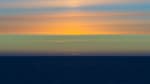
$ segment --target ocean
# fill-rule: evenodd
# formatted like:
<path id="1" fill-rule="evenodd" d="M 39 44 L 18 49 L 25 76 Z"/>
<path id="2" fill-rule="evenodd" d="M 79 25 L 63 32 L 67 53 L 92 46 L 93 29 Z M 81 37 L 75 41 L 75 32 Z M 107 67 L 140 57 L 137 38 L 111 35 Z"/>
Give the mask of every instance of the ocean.
<path id="1" fill-rule="evenodd" d="M 0 84 L 150 84 L 149 78 L 150 76 L 150 57 L 146 56 L 109 56 L 111 57 L 105 56 L 1 56 L 0 59 Z"/>

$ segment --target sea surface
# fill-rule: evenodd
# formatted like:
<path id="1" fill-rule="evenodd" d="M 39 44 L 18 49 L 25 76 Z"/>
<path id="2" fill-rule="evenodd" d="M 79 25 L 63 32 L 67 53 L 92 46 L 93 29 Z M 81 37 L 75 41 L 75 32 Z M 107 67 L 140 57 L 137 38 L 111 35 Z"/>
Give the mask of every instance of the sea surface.
<path id="1" fill-rule="evenodd" d="M 112 57 L 106 56 L 0 56 L 0 84 L 150 84 L 150 79 L 149 81 L 150 75 L 150 57 L 148 56 L 110 56 Z"/>

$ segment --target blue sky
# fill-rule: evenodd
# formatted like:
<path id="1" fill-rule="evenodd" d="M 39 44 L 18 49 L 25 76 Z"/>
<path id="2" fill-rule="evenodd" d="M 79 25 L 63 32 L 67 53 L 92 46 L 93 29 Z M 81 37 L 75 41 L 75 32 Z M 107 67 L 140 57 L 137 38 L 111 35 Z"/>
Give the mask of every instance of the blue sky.
<path id="1" fill-rule="evenodd" d="M 115 11 L 113 12 L 118 11 L 131 11 L 146 12 L 150 12 L 150 3 L 147 3 L 143 1 L 142 3 L 136 3 L 138 2 L 132 3 L 134 2 L 130 3 L 131 2 L 125 3 L 120 3 L 104 4 L 94 4 L 82 6 L 82 5 L 78 7 L 72 8 L 73 7 L 62 6 L 64 5 L 60 6 L 40 6 L 36 5 L 32 7 L 32 6 L 28 8 L 28 2 L 29 3 L 32 1 L 26 0 L 28 1 L 20 0 L 19 1 L 18 3 L 18 0 L 0 0 L 0 3 L 4 5 L 2 6 L 0 6 L 0 15 L 6 15 L 17 14 L 34 13 L 54 12 L 69 11 L 73 10 L 88 11 Z M 21 5 L 19 6 L 15 6 L 15 4 L 22 4 L 25 2 L 26 2 L 27 6 L 22 6 L 21 8 Z M 36 3 L 41 0 L 36 1 L 34 0 L 32 2 L 34 2 Z M 50 0 L 48 0 L 50 1 L 52 0 Z M 43 0 L 42 2 L 44 2 Z M 56 0 L 53 0 L 54 1 Z"/>

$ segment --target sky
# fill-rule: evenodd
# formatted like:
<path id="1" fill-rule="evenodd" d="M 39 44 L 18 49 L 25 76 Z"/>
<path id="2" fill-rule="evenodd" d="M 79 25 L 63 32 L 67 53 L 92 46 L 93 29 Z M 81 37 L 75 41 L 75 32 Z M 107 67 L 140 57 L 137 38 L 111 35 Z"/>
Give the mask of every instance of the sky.
<path id="1" fill-rule="evenodd" d="M 114 55 L 150 55 L 149 51 L 150 49 L 150 34 L 150 0 L 0 0 L 0 56 L 4 54 L 1 53 L 9 54 L 10 53 L 21 53 L 22 55 L 25 53 L 43 54 L 56 54 L 81 55 Z"/>
<path id="2" fill-rule="evenodd" d="M 150 1 L 148 0 L 0 0 L 0 34 L 24 34 L 51 35 L 82 35 L 87 34 L 85 35 L 106 34 L 150 34 Z"/>

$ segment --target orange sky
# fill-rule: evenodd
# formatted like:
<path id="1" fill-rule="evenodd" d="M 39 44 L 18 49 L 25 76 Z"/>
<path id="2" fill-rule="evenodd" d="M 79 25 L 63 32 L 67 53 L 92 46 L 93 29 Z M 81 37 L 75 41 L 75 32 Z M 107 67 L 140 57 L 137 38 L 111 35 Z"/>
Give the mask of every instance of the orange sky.
<path id="1" fill-rule="evenodd" d="M 70 12 L 72 11 L 68 12 L 52 13 L 47 14 L 25 15 L 16 16 L 14 15 L 10 16 L 0 17 L 1 21 L 0 19 L 0 33 L 3 34 L 40 34 L 59 35 L 83 35 L 88 34 L 86 35 L 103 34 L 150 34 L 150 29 L 148 28 L 149 20 L 139 20 L 127 18 L 123 18 L 126 17 L 130 17 L 134 16 L 139 17 L 148 15 L 147 13 L 135 12 L 136 13 L 130 12 L 84 12 L 76 11 Z"/>

